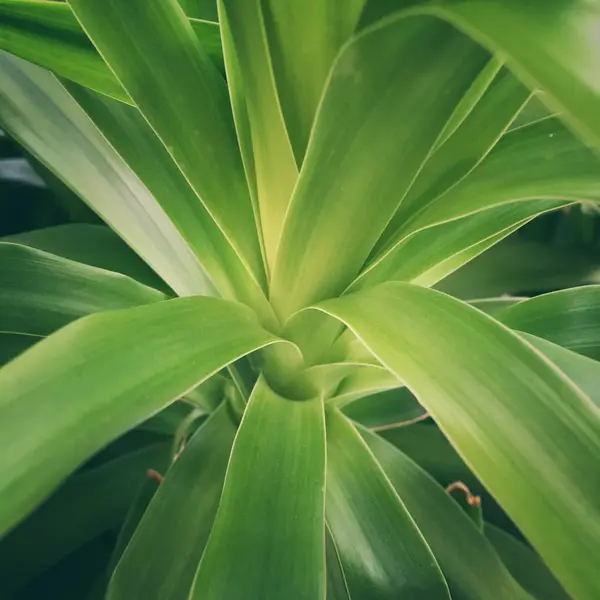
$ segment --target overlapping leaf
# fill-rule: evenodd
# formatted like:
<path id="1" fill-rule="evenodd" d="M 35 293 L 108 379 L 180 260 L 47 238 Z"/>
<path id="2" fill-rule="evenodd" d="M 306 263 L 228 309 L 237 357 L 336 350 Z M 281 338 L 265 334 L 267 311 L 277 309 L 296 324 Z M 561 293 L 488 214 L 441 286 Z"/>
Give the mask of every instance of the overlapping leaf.
<path id="1" fill-rule="evenodd" d="M 209 292 L 212 287 L 197 259 L 183 238 L 146 188 L 124 162 L 53 75 L 38 67 L 2 52 L 0 56 L 0 124 L 44 164 L 54 172 L 106 221 L 179 295 Z"/>
<path id="2" fill-rule="evenodd" d="M 213 528 L 196 576 L 190 599 L 220 600 L 224 598 L 235 600 L 258 596 L 268 598 L 283 597 L 295 600 L 324 597 L 325 588 L 324 562 L 325 558 L 324 537 L 325 435 L 322 399 L 294 401 L 283 398 L 271 390 L 263 379 L 259 379 L 250 399 L 233 446 L 221 499 Z"/>
<path id="3" fill-rule="evenodd" d="M 76 319 L 95 312 L 125 308 L 157 302 L 166 298 L 163 293 L 141 284 L 126 276 L 82 264 L 22 245 L 0 241 L 0 331 L 42 336 L 47 335 Z"/>
<path id="4" fill-rule="evenodd" d="M 90 316 L 68 326 L 38 344 L 0 370 L 0 420 L 3 443 L 12 449 L 0 457 L 0 470 L 3 474 L 3 486 L 0 493 L 0 530 L 4 531 L 25 515 L 82 461 L 112 439 L 150 416 L 237 358 L 275 341 L 273 336 L 260 328 L 249 309 L 223 300 L 195 297 L 162 302 L 147 306 Z M 27 435 L 22 435 L 23 418 L 27 423 Z"/>
<path id="5" fill-rule="evenodd" d="M 70 0 L 70 6 L 92 41 L 156 133 L 199 198 L 242 259 L 248 264 L 257 280 L 263 282 L 265 277 L 257 228 L 252 226 L 254 216 L 236 136 L 225 82 L 196 37 L 190 24 L 176 0 L 166 0 L 149 7 L 145 0 L 131 0 L 126 3 L 110 0 L 99 4 L 93 0 Z"/>
<path id="6" fill-rule="evenodd" d="M 475 472 L 527 536 L 570 593 L 592 598 L 599 590 L 594 561 L 591 557 L 600 540 L 598 505 L 597 455 L 600 449 L 600 421 L 597 409 L 583 393 L 528 345 L 501 325 L 467 305 L 437 292 L 406 284 L 391 283 L 322 304 L 323 309 L 347 323 L 377 357 L 403 380 L 429 412 Z"/>

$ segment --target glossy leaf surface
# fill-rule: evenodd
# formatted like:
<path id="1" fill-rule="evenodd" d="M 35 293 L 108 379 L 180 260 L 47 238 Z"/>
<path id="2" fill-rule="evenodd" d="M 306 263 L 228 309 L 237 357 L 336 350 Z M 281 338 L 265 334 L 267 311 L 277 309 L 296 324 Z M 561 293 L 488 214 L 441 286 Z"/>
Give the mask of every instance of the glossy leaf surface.
<path id="1" fill-rule="evenodd" d="M 322 304 L 323 309 L 346 322 L 380 360 L 402 379 L 428 411 L 482 481 L 525 534 L 571 593 L 593 597 L 599 586 L 593 559 L 588 561 L 599 541 L 597 464 L 600 439 L 600 422 L 598 410 L 582 392 L 517 336 L 493 320 L 465 304 L 439 293 L 407 284 L 391 283 Z M 530 423 L 543 423 L 543 427 L 533 428 Z M 510 373 L 510 377 L 499 377 L 498 373 Z"/>
<path id="2" fill-rule="evenodd" d="M 54 172 L 92 208 L 180 295 L 205 292 L 211 288 L 203 270 L 185 241 L 145 187 L 114 150 L 54 76 L 40 68 L 3 53 L 0 57 L 0 124 L 44 164 Z"/>
<path id="3" fill-rule="evenodd" d="M 325 436 L 322 400 L 291 401 L 280 396 L 271 390 L 263 379 L 259 379 L 248 403 L 234 443 L 216 518 L 207 546 L 199 566 L 190 598 L 196 600 L 244 599 L 255 596 L 270 598 L 284 597 L 293 600 L 305 600 L 323 597 L 325 592 L 324 502 L 325 468 Z"/>
<path id="4" fill-rule="evenodd" d="M 326 517 L 339 557 L 350 597 L 354 600 L 368 600 L 375 597 L 381 600 L 394 599 L 405 596 L 417 599 L 450 599 L 448 588 L 430 548 L 373 456 L 355 428 L 336 408 L 327 411 L 327 461 Z"/>
<path id="5" fill-rule="evenodd" d="M 487 55 L 454 28 L 429 17 L 391 22 L 360 35 L 342 51 L 335 64 L 317 117 L 302 171 L 287 215 L 273 278 L 271 299 L 276 310 L 285 316 L 311 302 L 340 293 L 357 273 L 395 210 L 457 103 L 476 75 L 485 65 Z M 365 148 L 378 157 L 376 161 L 365 161 Z M 401 61 L 401 56 L 415 56 L 415 61 Z"/>
<path id="6" fill-rule="evenodd" d="M 383 469 L 432 550 L 445 576 L 453 598 L 480 600 L 521 599 L 525 600 L 529 597 L 510 575 L 489 543 L 469 518 L 438 484 L 406 456 L 380 437 L 361 429 L 361 434 Z"/>
<path id="7" fill-rule="evenodd" d="M 109 441 L 155 413 L 237 358 L 274 341 L 274 337 L 259 327 L 249 309 L 223 300 L 196 297 L 163 302 L 148 306 L 90 316 L 66 327 L 40 343 L 0 370 L 0 418 L 2 438 L 11 451 L 2 455 L 0 467 L 5 481 L 0 496 L 0 530 L 4 531 L 27 513 L 82 461 Z M 19 426 L 26 414 L 29 434 L 23 437 Z"/>
<path id="8" fill-rule="evenodd" d="M 257 279 L 262 280 L 264 273 L 256 229 L 250 226 L 254 218 L 229 104 L 226 84 L 197 39 L 191 26 L 176 0 L 166 0 L 149 7 L 145 0 L 133 0 L 123 3 L 118 0 L 109 0 L 99 4 L 93 0 L 70 0 L 70 6 L 99 51 L 157 134 L 208 211 L 243 259 L 247 261 Z"/>

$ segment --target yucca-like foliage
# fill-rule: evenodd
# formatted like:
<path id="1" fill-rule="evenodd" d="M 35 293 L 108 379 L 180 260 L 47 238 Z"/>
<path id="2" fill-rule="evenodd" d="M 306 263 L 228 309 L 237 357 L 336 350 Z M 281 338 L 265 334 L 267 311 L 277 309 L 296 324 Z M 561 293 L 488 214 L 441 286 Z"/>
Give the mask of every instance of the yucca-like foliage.
<path id="1" fill-rule="evenodd" d="M 20 550 L 22 556 L 43 555 L 34 541 L 54 526 L 64 556 L 77 547 L 72 537 L 94 538 L 78 518 L 80 503 L 89 503 L 102 524 L 113 507 L 131 503 L 133 466 L 156 469 L 123 527 L 106 575 L 89 597 L 116 600 L 332 600 L 600 598 L 600 488 L 599 287 L 580 287 L 536 297 L 462 301 L 432 289 L 453 272 L 541 213 L 600 196 L 600 6 L 591 0 L 438 0 L 220 0 L 215 3 L 168 0 L 70 0 L 69 4 L 29 0 L 0 0 L 0 126 L 93 209 L 118 235 L 98 225 L 68 225 L 22 234 L 0 242 L 0 329 L 30 348 L 0 369 L 0 522 L 6 566 Z M 154 444 L 120 455 L 128 439 L 153 428 L 171 436 L 174 445 Z M 33 516 L 24 520 L 68 476 L 109 443 L 119 460 L 89 462 Z M 483 496 L 483 516 L 499 524 L 513 521 L 532 547 L 483 522 L 477 493 Z M 18 569 L 5 567 L 2 594 L 17 592 Z M 74 525 L 51 522 L 59 507 L 72 506 Z"/>

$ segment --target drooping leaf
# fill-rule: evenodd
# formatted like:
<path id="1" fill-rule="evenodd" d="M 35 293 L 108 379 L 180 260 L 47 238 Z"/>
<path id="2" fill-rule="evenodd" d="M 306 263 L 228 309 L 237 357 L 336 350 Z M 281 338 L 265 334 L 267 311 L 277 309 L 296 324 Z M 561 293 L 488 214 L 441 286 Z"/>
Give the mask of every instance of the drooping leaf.
<path id="1" fill-rule="evenodd" d="M 543 338 L 574 351 L 596 359 L 600 359 L 600 286 L 587 286 L 561 290 L 529 299 L 507 308 L 497 314 L 496 318 L 509 327 Z"/>
<path id="2" fill-rule="evenodd" d="M 364 430 L 358 429 L 392 484 L 434 554 L 447 581 L 452 597 L 467 600 L 515 600 L 519 598 L 526 600 L 530 598 L 510 575 L 488 542 L 471 520 L 440 486 L 405 455 L 379 437 Z"/>
<path id="3" fill-rule="evenodd" d="M 135 532 L 112 577 L 107 595 L 108 600 L 177 600 L 188 597 L 193 579 L 212 526 L 220 498 L 231 447 L 235 434 L 235 425 L 229 415 L 226 404 L 222 404 L 194 435 L 161 484 Z"/>
<path id="4" fill-rule="evenodd" d="M 157 303 L 153 305 L 89 316 L 69 325 L 38 344 L 0 370 L 0 431 L 3 443 L 12 450 L 0 456 L 0 470 L 3 474 L 3 486 L 0 492 L 0 530 L 4 531 L 22 518 L 80 463 L 108 442 L 153 414 L 237 358 L 275 341 L 274 337 L 260 327 L 249 309 L 224 300 L 202 297 L 195 297 Z M 26 414 L 28 435 L 22 435 L 22 423 Z"/>
<path id="5" fill-rule="evenodd" d="M 532 543 L 566 588 L 574 595 L 591 598 L 600 591 L 593 554 L 600 541 L 597 468 L 597 457 L 600 450 L 600 422 L 598 410 L 578 388 L 515 334 L 489 317 L 461 302 L 434 291 L 407 284 L 389 283 L 355 294 L 323 303 L 322 309 L 342 320 L 361 338 L 367 347 L 411 389 L 478 476 Z"/>
<path id="6" fill-rule="evenodd" d="M 595 2 L 560 0 L 552 0 L 545 4 L 543 14 L 536 3 L 517 0 L 444 0 L 433 2 L 374 0 L 377 9 L 370 12 L 371 20 L 383 19 L 409 6 L 406 13 L 434 15 L 455 24 L 493 52 L 503 56 L 508 66 L 529 88 L 543 90 L 542 100 L 555 112 L 563 114 L 565 119 L 593 145 L 600 148 L 600 119 L 597 108 L 600 97 L 599 61 L 600 54 L 597 30 L 600 25 L 600 9 Z"/>
<path id="7" fill-rule="evenodd" d="M 70 6 L 95 45 L 169 152 L 207 210 L 259 281 L 263 282 L 265 277 L 257 229 L 251 226 L 254 216 L 236 136 L 225 82 L 201 45 L 177 0 L 165 0 L 149 9 L 145 0 L 131 0 L 126 3 L 115 0 L 108 0 L 100 4 L 92 0 L 70 0 Z"/>
<path id="8" fill-rule="evenodd" d="M 323 597 L 325 592 L 324 504 L 325 468 L 325 435 L 322 399 L 294 401 L 281 397 L 270 389 L 264 379 L 259 379 L 250 399 L 233 446 L 222 495 L 212 531 L 197 572 L 190 598 L 196 600 L 239 600 L 255 596 L 270 598 L 280 597 L 295 600 Z"/>
<path id="9" fill-rule="evenodd" d="M 411 598 L 450 599 L 447 586 L 436 560 L 418 528 L 354 426 L 336 408 L 327 411 L 327 462 L 326 519 L 338 553 L 350 597 L 354 600 Z"/>
<path id="10" fill-rule="evenodd" d="M 157 302 L 167 298 L 163 293 L 141 284 L 126 276 L 58 257 L 49 253 L 13 243 L 0 242 L 0 331 L 42 336 L 47 335 L 76 319 L 95 312 L 125 308 Z"/>
<path id="11" fill-rule="evenodd" d="M 209 292 L 212 287 L 198 261 L 183 238 L 146 188 L 123 161 L 54 76 L 40 68 L 1 52 L 0 57 L 0 124 L 36 157 L 54 172 L 92 208 L 180 295 Z"/>
<path id="12" fill-rule="evenodd" d="M 310 144 L 286 219 L 272 282 L 271 299 L 277 311 L 286 316 L 309 303 L 341 292 L 355 277 L 436 140 L 458 101 L 487 61 L 487 54 L 452 27 L 430 18 L 413 18 L 390 21 L 359 36 L 346 46 L 336 61 L 315 122 Z M 365 147 L 370 149 L 373 160 L 365 160 Z M 401 60 L 406 55 L 414 56 L 415 60 Z"/>

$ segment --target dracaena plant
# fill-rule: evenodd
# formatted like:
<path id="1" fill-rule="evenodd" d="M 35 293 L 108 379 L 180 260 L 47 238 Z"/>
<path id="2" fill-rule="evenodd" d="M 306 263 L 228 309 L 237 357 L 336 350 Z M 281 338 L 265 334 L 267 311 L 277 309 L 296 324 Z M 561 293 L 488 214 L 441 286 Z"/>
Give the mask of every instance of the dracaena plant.
<path id="1" fill-rule="evenodd" d="M 600 196 L 600 9 L 593 1 L 555 0 L 539 5 L 521 0 L 402 1 L 366 0 L 221 0 L 217 3 L 167 0 L 71 0 L 68 4 L 27 0 L 0 0 L 0 126 L 93 209 L 119 236 L 97 225 L 70 225 L 19 235 L 1 243 L 0 330 L 41 340 L 0 369 L 0 530 L 10 531 L 91 455 L 180 399 L 195 407 L 178 425 L 170 465 L 153 474 L 158 488 L 137 526 L 133 518 L 109 570 L 105 597 L 111 600 L 317 600 L 599 598 L 597 557 L 600 544 L 600 423 L 598 417 L 598 289 L 591 285 L 528 299 L 463 302 L 432 287 L 537 215 Z M 530 547 L 480 524 L 474 492 L 462 476 L 446 491 L 423 455 L 438 443 L 518 526 Z M 390 409 L 399 423 L 425 419 L 382 438 L 372 431 Z M 521 111 L 535 94 L 549 110 L 539 119 Z M 467 511 L 454 500 L 464 494 Z"/>

